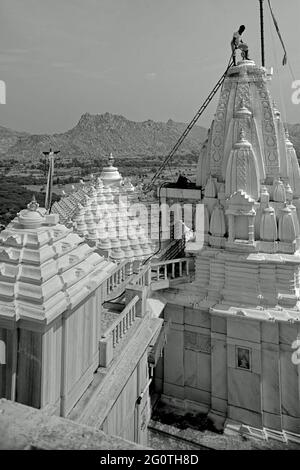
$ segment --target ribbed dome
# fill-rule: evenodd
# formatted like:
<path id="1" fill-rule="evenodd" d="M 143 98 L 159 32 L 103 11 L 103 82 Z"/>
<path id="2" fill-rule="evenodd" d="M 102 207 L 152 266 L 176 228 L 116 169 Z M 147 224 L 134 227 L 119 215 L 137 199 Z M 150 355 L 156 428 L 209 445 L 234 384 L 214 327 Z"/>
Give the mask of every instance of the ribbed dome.
<path id="1" fill-rule="evenodd" d="M 285 202 L 286 200 L 286 194 L 283 182 L 279 179 L 277 179 L 274 181 L 273 190 L 273 201 L 276 202 Z"/>
<path id="2" fill-rule="evenodd" d="M 233 148 L 230 153 L 227 165 L 226 174 L 226 196 L 229 197 L 237 191 L 241 190 L 245 191 L 248 195 L 257 200 L 259 196 L 259 172 L 256 158 L 251 144 L 246 140 L 244 131 L 241 129 L 239 141 L 235 143 Z"/>
<path id="3" fill-rule="evenodd" d="M 223 237 L 224 236 L 226 232 L 225 217 L 224 211 L 222 206 L 218 203 L 214 208 L 211 216 L 210 225 L 210 231 L 211 235 L 219 237 Z"/>
<path id="4" fill-rule="evenodd" d="M 266 186 L 262 185 L 261 187 L 260 196 L 260 202 L 268 205 L 269 204 L 270 196 Z"/>
<path id="5" fill-rule="evenodd" d="M 268 206 L 264 209 L 261 217 L 260 226 L 260 239 L 264 241 L 273 241 L 277 240 L 277 225 L 275 212 L 273 208 Z"/>
<path id="6" fill-rule="evenodd" d="M 278 231 L 279 239 L 280 241 L 289 243 L 294 241 L 297 235 L 297 232 L 294 220 L 291 209 L 288 207 L 286 203 L 283 209 L 281 209 L 278 222 Z"/>
<path id="7" fill-rule="evenodd" d="M 215 183 L 211 176 L 210 176 L 205 187 L 205 189 L 204 196 L 210 198 L 215 198 L 217 195 L 217 191 Z"/>

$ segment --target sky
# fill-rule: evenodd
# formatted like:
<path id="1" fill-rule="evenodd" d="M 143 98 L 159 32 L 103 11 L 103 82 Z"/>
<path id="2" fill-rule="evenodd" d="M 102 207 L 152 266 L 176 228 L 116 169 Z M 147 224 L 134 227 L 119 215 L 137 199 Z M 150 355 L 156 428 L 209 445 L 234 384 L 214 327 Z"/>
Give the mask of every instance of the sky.
<path id="1" fill-rule="evenodd" d="M 176 121 L 186 122 L 190 121 L 226 68 L 230 55 L 230 42 L 233 32 L 237 30 L 240 24 L 245 24 L 244 40 L 249 46 L 250 57 L 260 64 L 259 0 L 0 0 L 0 79 L 6 83 L 6 104 L 0 104 L 0 125 L 22 131 L 37 133 L 63 132 L 73 127 L 83 113 L 100 114 L 107 112 L 123 115 L 131 120 L 142 121 L 149 119 L 166 121 L 170 118 Z M 265 0 L 265 32 L 266 66 L 275 68 L 271 91 L 284 118 L 291 123 L 300 122 L 300 105 L 291 104 L 293 78 L 289 66 L 281 67 L 283 52 L 274 28 L 271 23 L 267 4 Z M 299 34 L 300 0 L 272 0 L 272 5 L 284 40 L 295 79 L 300 80 L 300 47 Z M 199 121 L 200 125 L 208 127 L 215 111 L 217 102 L 215 98 Z"/>

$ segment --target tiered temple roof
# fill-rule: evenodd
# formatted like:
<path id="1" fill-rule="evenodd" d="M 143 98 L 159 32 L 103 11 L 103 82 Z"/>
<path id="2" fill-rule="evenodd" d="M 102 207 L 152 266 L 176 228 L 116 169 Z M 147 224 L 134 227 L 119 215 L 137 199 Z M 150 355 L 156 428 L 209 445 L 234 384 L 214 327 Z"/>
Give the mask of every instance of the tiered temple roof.
<path id="1" fill-rule="evenodd" d="M 157 243 L 152 241 L 148 236 L 148 211 L 143 212 L 143 205 L 139 203 L 138 191 L 130 182 L 123 179 L 117 168 L 113 166 L 113 157 L 110 155 L 108 167 L 104 167 L 100 177 L 94 178 L 88 183 L 81 182 L 81 187 L 62 197 L 60 201 L 53 204 L 51 213 L 58 214 L 61 222 L 74 227 L 75 232 L 86 239 L 88 243 L 96 246 L 100 253 L 115 261 L 132 260 L 143 260 L 148 258 L 156 251 Z M 152 237 L 158 241 L 158 233 L 151 232 Z M 158 222 L 152 225 L 158 228 Z"/>
<path id="2" fill-rule="evenodd" d="M 114 267 L 114 263 L 107 260 L 98 254 L 76 234 L 72 230 L 58 223 L 58 215 L 46 215 L 45 209 L 39 209 L 38 203 L 34 200 L 0 233 L 0 302 L 1 318 L 5 317 L 9 320 L 17 320 L 21 318 L 34 319 L 49 322 L 68 308 L 77 304 L 89 294 L 93 288 L 95 289 Z"/>
<path id="3" fill-rule="evenodd" d="M 244 60 L 229 69 L 223 85 L 217 110 L 199 159 L 196 183 L 204 188 L 204 202 L 208 210 L 208 223 L 206 229 L 208 245 L 248 251 L 261 251 L 271 253 L 295 253 L 299 248 L 300 184 L 300 170 L 295 150 L 284 127 L 280 114 L 271 97 L 267 85 L 270 76 L 265 68 L 257 66 L 251 60 Z"/>

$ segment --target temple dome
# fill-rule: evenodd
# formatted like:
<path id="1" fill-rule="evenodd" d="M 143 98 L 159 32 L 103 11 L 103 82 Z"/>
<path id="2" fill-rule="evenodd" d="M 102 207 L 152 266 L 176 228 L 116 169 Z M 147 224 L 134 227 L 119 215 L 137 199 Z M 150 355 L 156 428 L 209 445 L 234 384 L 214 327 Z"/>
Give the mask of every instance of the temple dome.
<path id="1" fill-rule="evenodd" d="M 214 207 L 213 211 L 212 212 L 210 223 L 210 230 L 211 235 L 219 237 L 223 237 L 225 235 L 226 231 L 225 217 L 224 210 L 221 204 L 217 203 Z"/>
<path id="2" fill-rule="evenodd" d="M 248 195 L 257 200 L 259 196 L 259 172 L 256 158 L 251 144 L 245 137 L 245 133 L 243 129 L 241 129 L 239 140 L 234 145 L 229 157 L 227 165 L 225 182 L 226 181 L 225 189 L 227 198 L 229 197 L 237 191 L 241 190 L 245 191 Z"/>
<path id="3" fill-rule="evenodd" d="M 260 202 L 264 204 L 269 204 L 270 196 L 267 187 L 264 185 L 261 186 L 260 195 Z"/>
<path id="4" fill-rule="evenodd" d="M 210 198 L 215 198 L 217 195 L 217 191 L 215 183 L 212 177 L 213 176 L 210 176 L 207 182 L 205 187 L 204 196 Z"/>
<path id="5" fill-rule="evenodd" d="M 278 223 L 278 237 L 280 241 L 290 243 L 294 241 L 296 239 L 297 235 L 296 225 L 295 224 L 291 209 L 288 207 L 286 203 L 285 202 L 285 206 L 280 210 L 280 213 Z"/>
<path id="6" fill-rule="evenodd" d="M 39 206 L 39 205 L 36 201 L 34 196 L 32 200 L 27 206 L 27 209 L 22 210 L 18 215 L 18 220 L 20 225 L 25 229 L 32 229 L 40 227 L 45 220 L 44 215 L 38 210 Z"/>
<path id="7" fill-rule="evenodd" d="M 108 159 L 109 166 L 105 167 L 104 167 L 101 173 L 100 177 L 104 185 L 108 186 L 115 185 L 120 185 L 122 178 L 117 168 L 113 166 L 114 160 L 114 159 L 111 153 Z"/>
<path id="8" fill-rule="evenodd" d="M 284 185 L 282 181 L 279 178 L 274 181 L 273 190 L 273 201 L 276 202 L 285 202 L 286 200 L 286 193 Z"/>
<path id="9" fill-rule="evenodd" d="M 263 210 L 260 222 L 260 239 L 264 241 L 273 241 L 277 240 L 277 225 L 275 211 L 273 208 L 268 206 Z"/>

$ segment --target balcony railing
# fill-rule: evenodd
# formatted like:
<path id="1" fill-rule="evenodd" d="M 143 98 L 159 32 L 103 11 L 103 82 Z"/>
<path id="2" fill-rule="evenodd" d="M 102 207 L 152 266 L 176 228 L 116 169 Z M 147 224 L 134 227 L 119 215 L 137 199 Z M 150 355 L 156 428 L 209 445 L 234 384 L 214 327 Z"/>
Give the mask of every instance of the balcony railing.
<path id="1" fill-rule="evenodd" d="M 115 297 L 119 291 L 121 291 L 130 275 L 131 275 L 128 268 L 128 262 L 124 261 L 118 265 L 113 272 L 108 275 L 104 283 L 103 297 L 103 301 L 110 300 L 111 297 Z"/>
<path id="2" fill-rule="evenodd" d="M 117 346 L 121 339 L 125 336 L 127 332 L 131 327 L 135 320 L 137 316 L 137 312 L 136 305 L 140 298 L 136 295 L 126 306 L 123 310 L 118 316 L 118 317 L 102 335 L 100 342 L 100 365 L 103 367 L 107 367 L 113 359 L 114 354 L 114 350 Z"/>
<path id="3" fill-rule="evenodd" d="M 151 272 L 152 270 L 151 278 L 151 282 L 156 282 L 162 280 L 174 279 L 179 278 L 185 276 L 189 276 L 191 269 L 190 270 L 192 258 L 180 258 L 178 259 L 169 260 L 153 263 L 151 266 Z"/>
<path id="4" fill-rule="evenodd" d="M 149 263 L 141 268 L 138 273 L 134 274 L 133 274 L 132 278 L 129 283 L 129 286 L 139 286 L 141 287 L 150 286 L 151 280 L 151 267 Z"/>

